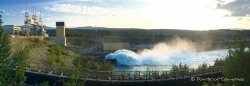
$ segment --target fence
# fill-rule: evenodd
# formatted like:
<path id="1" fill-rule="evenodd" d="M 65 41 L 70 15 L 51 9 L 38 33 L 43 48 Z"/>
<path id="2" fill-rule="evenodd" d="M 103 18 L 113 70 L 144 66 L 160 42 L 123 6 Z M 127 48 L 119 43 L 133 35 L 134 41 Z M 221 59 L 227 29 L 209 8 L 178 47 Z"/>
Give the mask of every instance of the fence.
<path id="1" fill-rule="evenodd" d="M 217 67 L 210 67 L 206 69 L 200 69 L 193 71 L 188 70 L 174 71 L 108 71 L 88 70 L 84 73 L 88 75 L 88 80 L 92 81 L 105 82 L 146 82 L 155 81 L 160 82 L 158 81 L 174 80 L 186 78 L 190 78 L 192 76 L 200 76 L 219 73 L 223 72 L 224 66 L 219 66 Z M 70 75 L 74 73 L 72 72 L 75 71 L 75 68 L 73 67 L 51 66 L 53 65 L 44 65 L 40 63 L 35 63 L 29 62 L 30 65 L 26 67 L 27 71 L 26 72 L 37 74 L 41 74 L 46 75 L 60 77 L 69 78 Z M 82 78 L 79 79 L 83 79 L 83 76 Z"/>

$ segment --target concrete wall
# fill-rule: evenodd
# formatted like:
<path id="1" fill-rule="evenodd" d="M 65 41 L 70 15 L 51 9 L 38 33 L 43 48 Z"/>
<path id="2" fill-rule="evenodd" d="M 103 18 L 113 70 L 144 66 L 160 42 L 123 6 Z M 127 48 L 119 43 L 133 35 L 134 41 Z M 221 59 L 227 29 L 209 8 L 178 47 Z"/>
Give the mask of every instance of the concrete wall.
<path id="1" fill-rule="evenodd" d="M 63 46 L 67 46 L 66 43 L 66 37 L 48 37 L 48 40 L 53 43 L 62 45 Z"/>
<path id="2" fill-rule="evenodd" d="M 129 49 L 129 43 L 103 43 L 103 50 L 114 50 L 125 49 Z"/>
<path id="3" fill-rule="evenodd" d="M 65 26 L 56 26 L 56 37 L 65 37 Z"/>

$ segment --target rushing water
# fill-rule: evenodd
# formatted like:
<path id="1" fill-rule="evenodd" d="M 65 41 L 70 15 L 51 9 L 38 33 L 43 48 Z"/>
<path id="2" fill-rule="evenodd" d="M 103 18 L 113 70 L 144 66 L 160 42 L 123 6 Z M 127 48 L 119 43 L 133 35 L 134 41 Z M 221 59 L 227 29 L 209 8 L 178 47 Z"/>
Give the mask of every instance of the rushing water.
<path id="1" fill-rule="evenodd" d="M 120 50 L 117 50 L 116 52 L 108 54 L 105 58 L 106 59 L 116 59 L 117 61 L 118 66 L 116 66 L 115 70 L 118 71 L 124 70 L 127 71 L 139 71 L 154 70 L 161 71 L 170 70 L 172 64 L 177 64 L 181 63 L 189 65 L 191 68 L 195 68 L 199 65 L 203 63 L 206 63 L 210 65 L 213 65 L 215 60 L 224 58 L 228 55 L 227 51 L 229 50 L 227 49 L 216 50 L 197 52 L 187 52 L 172 54 L 170 55 L 166 53 L 165 56 L 151 55 L 141 55 L 129 50 L 125 50 L 124 49 Z"/>

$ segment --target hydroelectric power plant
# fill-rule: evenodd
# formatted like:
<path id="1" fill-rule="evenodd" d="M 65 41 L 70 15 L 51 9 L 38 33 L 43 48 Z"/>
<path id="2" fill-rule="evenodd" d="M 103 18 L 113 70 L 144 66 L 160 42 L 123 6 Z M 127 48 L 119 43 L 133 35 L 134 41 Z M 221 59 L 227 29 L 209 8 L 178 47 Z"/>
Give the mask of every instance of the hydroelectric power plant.
<path id="1" fill-rule="evenodd" d="M 80 46 L 84 45 L 84 49 L 81 56 L 85 62 L 82 62 L 84 67 L 87 66 L 83 63 L 89 63 L 88 59 L 89 60 L 99 62 L 105 62 L 105 60 L 115 60 L 116 65 L 114 70 L 109 71 L 87 69 L 83 74 L 88 74 L 88 78 L 82 77 L 73 79 L 81 81 L 86 80 L 86 86 L 108 86 L 112 85 L 116 86 L 125 85 L 141 86 L 168 85 L 172 86 L 173 85 L 182 86 L 187 84 L 192 86 L 201 85 L 201 82 L 190 82 L 190 78 L 192 81 L 192 77 L 213 77 L 222 76 L 223 66 L 211 66 L 209 65 L 213 65 L 215 60 L 220 59 L 225 59 L 228 55 L 228 47 L 219 48 L 213 49 L 214 45 L 221 44 L 231 42 L 230 38 L 224 37 L 217 37 L 220 39 L 225 39 L 225 41 L 216 39 L 216 37 L 210 37 L 217 42 L 213 45 L 208 45 L 207 41 L 204 41 L 206 37 L 200 37 L 200 41 L 197 36 L 185 36 L 192 38 L 191 40 L 187 39 L 182 34 L 181 37 L 169 36 L 167 42 L 161 42 L 166 35 L 160 35 L 156 38 L 154 34 L 149 36 L 144 34 L 139 36 L 128 37 L 124 36 L 116 37 L 104 36 L 95 34 L 94 37 L 89 36 L 81 33 L 82 38 L 78 37 L 81 39 L 91 39 L 87 41 L 81 41 Z M 57 86 L 62 85 L 58 81 L 62 79 L 69 79 L 72 74 L 74 70 L 82 70 L 72 66 L 73 61 L 68 61 L 70 66 L 66 67 L 62 67 L 61 63 L 50 64 L 33 62 L 33 60 L 28 63 L 31 66 L 25 66 L 25 73 L 28 78 L 26 83 L 33 83 L 38 81 L 42 82 L 45 81 L 49 81 L 50 85 L 56 83 Z M 42 24 L 42 19 L 40 18 L 39 22 L 36 22 L 37 19 L 36 16 L 35 8 L 33 8 L 34 11 L 32 19 L 30 19 L 26 7 L 25 18 L 25 27 L 23 30 L 24 36 L 29 37 L 30 33 L 29 25 L 33 25 L 33 32 L 34 36 L 48 37 L 47 39 L 51 42 L 58 44 L 64 48 L 57 48 L 58 51 L 65 48 L 72 47 L 72 44 L 78 41 L 70 40 L 66 39 L 67 31 L 72 31 L 72 29 L 67 29 L 65 22 L 56 22 L 56 37 L 49 37 L 44 28 Z M 173 70 L 173 65 L 179 65 L 180 63 L 188 66 L 190 70 L 183 70 L 181 69 L 177 71 Z M 46 55 L 50 55 L 51 49 L 54 45 L 48 43 L 42 53 L 46 53 Z M 210 68 L 200 69 L 193 72 L 189 71 L 196 68 L 203 63 L 207 63 Z M 14 27 L 12 24 L 13 34 L 19 35 L 20 27 Z M 54 55 L 54 57 L 60 57 L 56 58 L 57 62 L 63 61 L 59 59 L 62 58 L 67 58 L 67 60 L 72 60 L 57 53 L 59 55 Z M 95 56 L 100 56 L 103 58 L 95 60 Z M 68 52 L 63 51 L 59 52 L 62 53 L 66 56 Z M 39 31 L 36 27 L 40 27 L 40 33 L 36 33 Z M 198 45 L 202 42 L 205 43 L 202 45 Z M 98 33 L 95 29 L 93 33 Z M 34 46 L 36 49 L 40 45 Z M 128 39 L 137 39 L 135 40 L 126 40 Z M 208 47 L 212 47 L 212 49 L 207 49 Z M 37 57 L 43 54 L 36 55 Z M 137 41 L 141 39 L 144 41 Z M 67 38 L 71 39 L 71 37 L 67 37 Z M 123 41 L 119 41 L 120 38 Z M 79 60 L 78 58 L 74 60 Z"/>

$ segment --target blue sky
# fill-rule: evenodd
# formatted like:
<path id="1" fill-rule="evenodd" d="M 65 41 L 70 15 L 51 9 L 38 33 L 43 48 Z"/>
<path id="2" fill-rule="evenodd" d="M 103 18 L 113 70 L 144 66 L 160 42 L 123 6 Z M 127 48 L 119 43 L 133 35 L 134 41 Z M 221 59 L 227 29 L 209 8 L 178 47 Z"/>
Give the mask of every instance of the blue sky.
<path id="1" fill-rule="evenodd" d="M 40 9 L 42 13 L 43 22 L 46 26 L 55 27 L 55 21 L 62 21 L 66 22 L 66 27 L 72 27 L 95 26 L 99 27 L 122 28 L 132 28 L 155 29 L 193 29 L 197 30 L 212 29 L 242 28 L 246 29 L 250 29 L 250 1 L 248 0 L 0 0 L 0 8 L 3 12 L 2 16 L 3 16 L 4 25 L 24 25 L 24 15 L 27 1 L 28 5 L 28 9 L 31 19 L 33 12 L 33 7 L 35 7 L 39 18 Z"/>

